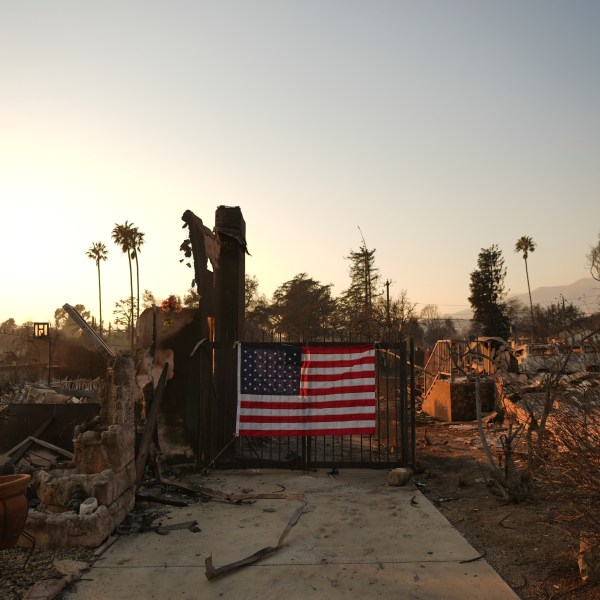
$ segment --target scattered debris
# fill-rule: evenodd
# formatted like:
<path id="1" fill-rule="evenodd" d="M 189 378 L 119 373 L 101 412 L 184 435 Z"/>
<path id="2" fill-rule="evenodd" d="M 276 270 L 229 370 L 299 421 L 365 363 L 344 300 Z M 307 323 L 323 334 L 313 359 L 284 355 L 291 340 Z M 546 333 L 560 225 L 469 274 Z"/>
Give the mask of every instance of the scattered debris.
<path id="1" fill-rule="evenodd" d="M 517 529 L 516 527 L 508 526 L 510 525 L 505 525 L 504 522 L 506 519 L 510 517 L 510 514 L 508 514 L 502 518 L 499 522 L 499 525 L 507 529 Z"/>
<path id="2" fill-rule="evenodd" d="M 118 537 L 117 535 L 112 535 L 102 544 L 94 550 L 93 555 L 96 559 L 97 558 L 103 555 L 105 551 L 109 548 L 117 541 Z"/>
<path id="3" fill-rule="evenodd" d="M 465 564 L 474 562 L 483 559 L 486 555 L 487 553 L 484 549 L 484 552 L 479 556 L 472 559 L 465 560 L 459 561 L 459 564 Z"/>
<path id="4" fill-rule="evenodd" d="M 26 453 L 33 443 L 33 440 L 39 438 L 53 421 L 53 416 L 44 422 L 34 433 L 21 443 L 5 453 L 4 457 L 0 457 L 0 466 L 8 466 L 16 464 Z"/>
<path id="5" fill-rule="evenodd" d="M 129 513 L 125 520 L 117 526 L 116 533 L 120 535 L 127 535 L 155 531 L 162 525 L 154 525 L 154 521 L 163 517 L 169 513 L 164 509 L 149 508 L 144 510 L 135 510 Z"/>
<path id="6" fill-rule="evenodd" d="M 163 535 L 167 534 L 171 531 L 180 530 L 188 530 L 194 533 L 200 532 L 202 530 L 198 527 L 197 520 L 182 522 L 163 526 L 159 526 L 155 529 L 156 533 Z"/>
<path id="7" fill-rule="evenodd" d="M 4 455 L 0 456 L 0 466 L 5 467 L 12 466 L 19 462 L 28 452 L 32 453 L 32 447 L 38 446 L 51 451 L 51 454 L 42 454 L 42 463 L 36 463 L 33 459 L 29 461 L 34 466 L 46 467 L 50 464 L 56 464 L 65 459 L 73 460 L 74 456 L 71 452 L 38 438 L 34 435 L 30 435 L 14 447 L 7 451 Z M 49 419 L 35 432 L 39 436 L 48 426 L 53 419 Z"/>
<path id="8" fill-rule="evenodd" d="M 153 502 L 171 506 L 180 507 L 186 507 L 190 504 L 182 500 L 173 499 L 155 495 L 154 494 L 138 493 L 136 496 L 136 501 L 141 502 Z"/>

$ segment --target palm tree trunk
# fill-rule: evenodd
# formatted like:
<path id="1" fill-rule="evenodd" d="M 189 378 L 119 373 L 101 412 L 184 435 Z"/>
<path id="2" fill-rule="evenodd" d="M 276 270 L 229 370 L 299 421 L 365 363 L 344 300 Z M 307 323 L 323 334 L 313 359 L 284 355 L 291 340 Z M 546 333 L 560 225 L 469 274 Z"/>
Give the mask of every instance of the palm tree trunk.
<path id="1" fill-rule="evenodd" d="M 528 289 L 529 298 L 530 304 L 531 326 L 531 342 L 535 341 L 534 340 L 534 318 L 532 301 L 528 271 L 527 260 L 525 259 L 526 274 Z"/>
<path id="2" fill-rule="evenodd" d="M 131 338 L 131 352 L 133 356 L 134 344 L 134 306 L 133 283 L 133 278 L 132 267 L 131 254 L 128 250 L 129 267 L 130 275 L 130 316 Z"/>
<path id="3" fill-rule="evenodd" d="M 137 292 L 136 313 L 136 318 L 139 319 L 139 314 L 140 296 L 139 275 L 139 263 L 138 261 L 137 250 L 135 256 L 136 266 L 136 270 L 137 288 Z"/>
<path id="4" fill-rule="evenodd" d="M 102 312 L 101 289 L 101 284 L 100 267 L 100 263 L 98 260 L 97 264 L 98 272 L 98 276 L 99 298 L 99 316 L 100 320 L 99 325 L 99 331 L 101 337 L 102 335 L 103 321 L 102 316 Z"/>

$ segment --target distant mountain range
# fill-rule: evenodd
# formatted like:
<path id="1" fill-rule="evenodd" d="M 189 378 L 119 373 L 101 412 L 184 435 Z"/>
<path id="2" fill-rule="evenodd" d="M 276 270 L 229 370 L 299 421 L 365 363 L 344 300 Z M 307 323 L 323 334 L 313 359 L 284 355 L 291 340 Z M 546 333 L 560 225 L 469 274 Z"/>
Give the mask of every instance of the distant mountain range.
<path id="1" fill-rule="evenodd" d="M 538 304 L 545 306 L 554 303 L 561 303 L 563 298 L 566 303 L 571 303 L 581 309 L 584 313 L 588 314 L 600 311 L 600 283 L 592 278 L 583 278 L 575 282 L 567 285 L 549 286 L 539 287 L 531 291 L 533 305 Z M 448 315 L 454 319 L 463 319 L 470 320 L 472 316 L 472 309 L 465 309 L 460 312 Z M 510 299 L 515 298 L 527 306 L 529 305 L 529 297 L 527 293 L 508 296 Z"/>

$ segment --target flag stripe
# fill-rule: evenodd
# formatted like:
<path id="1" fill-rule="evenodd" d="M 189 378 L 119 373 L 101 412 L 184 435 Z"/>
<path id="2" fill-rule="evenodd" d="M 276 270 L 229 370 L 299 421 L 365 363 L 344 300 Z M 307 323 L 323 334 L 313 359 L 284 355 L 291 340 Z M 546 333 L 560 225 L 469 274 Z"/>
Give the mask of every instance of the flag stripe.
<path id="1" fill-rule="evenodd" d="M 369 392 L 357 392 L 353 393 L 348 393 L 330 394 L 324 397 L 316 396 L 304 396 L 292 396 L 278 395 L 262 396 L 247 394 L 240 394 L 238 397 L 238 405 L 242 402 L 264 401 L 265 402 L 279 402 L 283 403 L 296 402 L 300 401 L 304 403 L 311 402 L 340 401 L 365 400 L 369 400 L 374 403 L 374 395 Z"/>
<path id="2" fill-rule="evenodd" d="M 372 393 L 373 396 L 375 391 L 375 385 L 371 386 L 358 386 L 354 387 L 350 386 L 338 387 L 332 387 L 317 389 L 302 389 L 300 394 L 302 397 L 325 396 L 334 394 L 365 393 Z"/>
<path id="3" fill-rule="evenodd" d="M 285 415 L 281 414 L 275 415 L 240 415 L 240 423 L 325 423 L 334 422 L 357 421 L 367 421 L 371 422 L 373 418 L 371 414 L 334 414 L 314 415 L 302 414 L 298 415 L 288 414 Z"/>
<path id="4" fill-rule="evenodd" d="M 337 381 L 342 380 L 350 382 L 354 380 L 362 380 L 372 381 L 374 376 L 374 370 L 372 369 L 368 371 L 350 372 L 341 375 L 335 372 L 324 373 L 322 374 L 312 372 L 309 374 L 303 374 L 300 378 L 302 382 L 318 382 Z"/>
<path id="5" fill-rule="evenodd" d="M 239 429 L 238 436 L 261 436 L 268 437 L 287 436 L 291 437 L 312 436 L 328 436 L 351 435 L 369 435 L 373 433 L 373 427 L 365 427 L 355 423 L 348 427 L 332 428 L 332 426 L 319 428 L 314 424 L 309 424 L 305 427 L 300 426 L 297 428 L 284 428 L 279 424 L 277 428 L 259 429 L 255 428 L 249 429 Z"/>
<path id="6" fill-rule="evenodd" d="M 306 416 L 307 419 L 314 416 L 327 416 L 327 417 L 339 415 L 357 415 L 364 414 L 373 419 L 373 413 L 372 407 L 358 406 L 360 407 L 347 407 L 336 409 L 326 408 L 328 409 L 313 409 L 309 411 L 301 409 L 288 409 L 262 408 L 244 409 L 240 414 L 240 421 L 248 422 L 250 420 L 265 416 L 281 416 L 285 418 L 289 416 Z"/>
<path id="7" fill-rule="evenodd" d="M 368 357 L 363 357 L 354 359 L 338 360 L 324 360 L 316 361 L 311 358 L 313 357 L 305 357 L 303 354 L 303 368 L 336 369 L 336 370 L 343 369 L 349 369 L 367 368 L 373 365 L 374 361 Z M 310 362 L 310 368 L 308 365 Z"/>
<path id="8" fill-rule="evenodd" d="M 366 399 L 362 400 L 351 400 L 304 402 L 281 402 L 249 401 L 242 400 L 240 403 L 240 408 L 243 412 L 245 410 L 260 409 L 287 410 L 297 409 L 302 410 L 326 409 L 356 407 L 368 407 L 373 408 L 374 404 L 371 399 Z"/>

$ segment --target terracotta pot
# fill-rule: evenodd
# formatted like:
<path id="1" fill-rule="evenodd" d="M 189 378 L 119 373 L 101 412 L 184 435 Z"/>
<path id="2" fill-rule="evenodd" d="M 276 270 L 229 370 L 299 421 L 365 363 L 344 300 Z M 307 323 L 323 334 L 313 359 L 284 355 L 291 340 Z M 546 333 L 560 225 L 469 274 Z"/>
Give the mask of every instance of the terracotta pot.
<path id="1" fill-rule="evenodd" d="M 17 474 L 15 475 L 0 475 L 0 550 L 9 548 L 15 545 L 22 532 L 26 522 L 28 514 L 27 486 L 32 477 L 27 474 Z"/>

